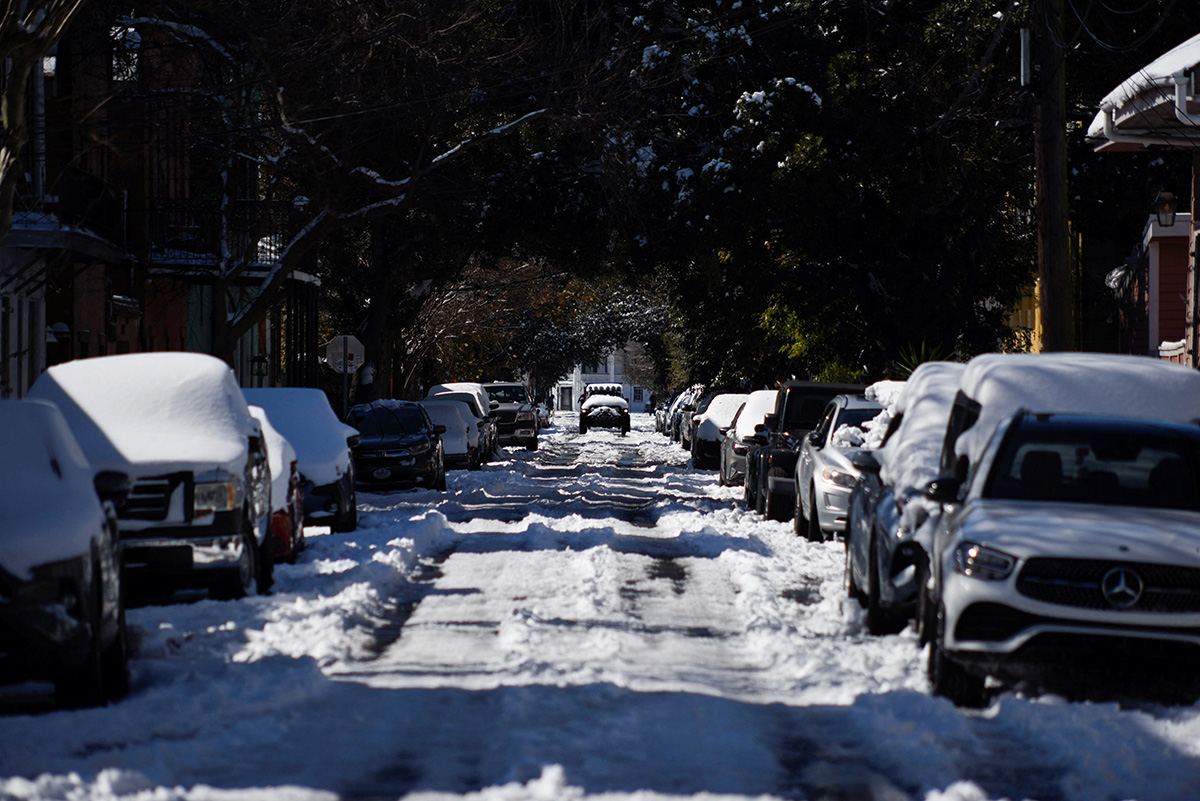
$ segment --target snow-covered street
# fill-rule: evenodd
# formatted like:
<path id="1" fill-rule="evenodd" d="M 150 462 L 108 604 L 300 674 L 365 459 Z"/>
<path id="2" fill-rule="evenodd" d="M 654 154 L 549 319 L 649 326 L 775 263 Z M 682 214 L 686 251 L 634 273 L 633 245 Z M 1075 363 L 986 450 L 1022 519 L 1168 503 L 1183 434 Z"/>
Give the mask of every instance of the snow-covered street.
<path id="1" fill-rule="evenodd" d="M 451 472 L 448 493 L 420 491 L 360 496 L 360 529 L 336 536 L 314 527 L 297 565 L 279 565 L 274 595 L 233 602 L 202 601 L 131 609 L 133 693 L 111 708 L 46 712 L 26 689 L 0 697 L 0 797 L 26 799 L 397 798 L 757 797 L 855 799 L 1194 799 L 1200 796 L 1200 707 L 1077 704 L 1005 695 L 982 713 L 963 712 L 927 693 L 923 659 L 912 630 L 890 638 L 871 637 L 843 585 L 844 547 L 840 542 L 813 544 L 743 509 L 740 488 L 719 488 L 715 472 L 691 471 L 684 452 L 653 431 L 651 418 L 637 414 L 629 437 L 605 429 L 579 436 L 574 415 L 560 414 L 537 452 L 514 451 L 479 472 Z"/>

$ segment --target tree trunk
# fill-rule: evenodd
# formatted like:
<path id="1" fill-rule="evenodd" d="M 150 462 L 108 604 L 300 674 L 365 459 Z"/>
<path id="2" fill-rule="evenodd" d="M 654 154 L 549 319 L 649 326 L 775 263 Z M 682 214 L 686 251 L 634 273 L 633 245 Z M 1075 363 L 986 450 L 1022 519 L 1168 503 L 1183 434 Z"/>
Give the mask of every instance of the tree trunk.
<path id="1" fill-rule="evenodd" d="M 395 299 L 395 259 L 402 248 L 392 247 L 395 237 L 393 221 L 381 219 L 371 222 L 370 268 L 373 278 L 373 291 L 368 310 L 366 324 L 363 334 L 365 357 L 364 371 L 370 369 L 372 377 L 370 384 L 359 384 L 356 402 L 361 403 L 392 396 L 393 354 L 395 343 L 394 327 L 390 325 Z"/>

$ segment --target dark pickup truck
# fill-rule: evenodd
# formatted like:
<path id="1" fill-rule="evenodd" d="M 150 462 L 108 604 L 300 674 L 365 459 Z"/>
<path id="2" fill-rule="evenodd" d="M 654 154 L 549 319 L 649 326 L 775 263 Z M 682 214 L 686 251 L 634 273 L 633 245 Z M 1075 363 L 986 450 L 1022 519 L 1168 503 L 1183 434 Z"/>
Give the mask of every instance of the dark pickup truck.
<path id="1" fill-rule="evenodd" d="M 779 388 L 774 412 L 766 416 L 763 424 L 756 428 L 755 441 L 746 455 L 745 493 L 747 504 L 772 520 L 785 521 L 793 517 L 795 506 L 795 470 L 802 437 L 815 428 L 825 407 L 834 396 L 845 393 L 863 393 L 865 385 L 791 381 Z"/>

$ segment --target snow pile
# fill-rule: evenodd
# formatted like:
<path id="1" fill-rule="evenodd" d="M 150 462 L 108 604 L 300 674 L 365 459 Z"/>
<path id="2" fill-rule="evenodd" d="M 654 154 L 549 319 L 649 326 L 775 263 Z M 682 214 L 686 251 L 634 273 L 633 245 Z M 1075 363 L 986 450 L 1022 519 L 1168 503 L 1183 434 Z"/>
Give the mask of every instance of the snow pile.
<path id="1" fill-rule="evenodd" d="M 867 448 L 877 448 L 881 445 L 892 420 L 896 414 L 896 409 L 906 385 L 906 381 L 884 380 L 868 386 L 864 393 L 866 398 L 880 403 L 884 408 L 881 413 L 863 425 L 860 446 Z"/>

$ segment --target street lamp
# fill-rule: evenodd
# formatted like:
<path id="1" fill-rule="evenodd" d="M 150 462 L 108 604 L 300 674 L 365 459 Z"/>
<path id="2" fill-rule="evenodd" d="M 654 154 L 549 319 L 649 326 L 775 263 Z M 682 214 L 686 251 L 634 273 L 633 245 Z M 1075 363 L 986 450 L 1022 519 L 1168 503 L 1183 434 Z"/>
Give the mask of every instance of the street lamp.
<path id="1" fill-rule="evenodd" d="M 1166 227 L 1170 227 L 1174 225 L 1176 213 L 1176 199 L 1172 192 L 1160 192 L 1155 201 L 1155 209 L 1158 222 L 1160 226 Z"/>

